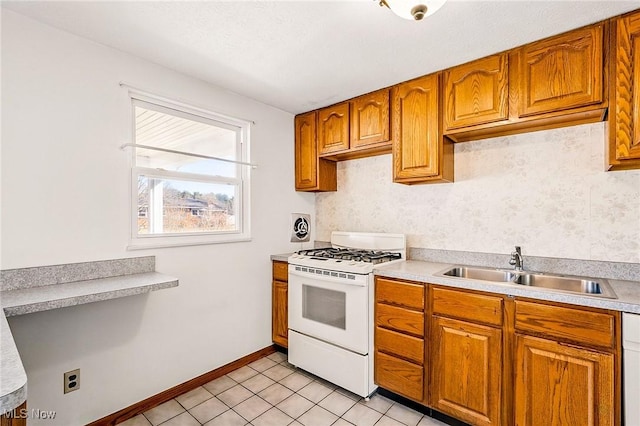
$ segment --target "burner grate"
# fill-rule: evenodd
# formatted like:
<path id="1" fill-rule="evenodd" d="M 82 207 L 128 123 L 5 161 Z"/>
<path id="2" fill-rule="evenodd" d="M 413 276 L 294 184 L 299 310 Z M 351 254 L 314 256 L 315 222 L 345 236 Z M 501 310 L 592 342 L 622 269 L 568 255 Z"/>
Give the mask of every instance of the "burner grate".
<path id="1" fill-rule="evenodd" d="M 369 250 L 352 249 L 330 248 L 324 248 L 320 249 L 311 249 L 301 250 L 297 252 L 300 255 L 318 258 L 326 258 L 360 262 L 371 263 L 375 264 L 395 260 L 401 259 L 401 254 L 397 252 L 392 252 Z"/>

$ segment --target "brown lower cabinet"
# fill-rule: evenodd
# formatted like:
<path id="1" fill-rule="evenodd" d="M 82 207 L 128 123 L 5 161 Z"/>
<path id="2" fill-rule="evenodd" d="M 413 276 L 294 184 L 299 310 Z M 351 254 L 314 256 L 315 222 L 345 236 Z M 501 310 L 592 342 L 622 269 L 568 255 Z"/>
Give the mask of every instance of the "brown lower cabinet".
<path id="1" fill-rule="evenodd" d="M 377 351 L 375 354 L 376 376 L 379 383 L 385 383 L 385 388 L 415 401 L 423 401 L 425 389 L 424 382 L 424 369 L 421 365 L 406 361 L 400 358 Z"/>
<path id="2" fill-rule="evenodd" d="M 591 425 L 606 426 L 621 426 L 621 329 L 619 312 L 466 290 L 380 277 L 376 277 L 375 332 L 375 382 L 379 386 L 472 425 L 559 426 Z M 422 314 L 424 327 L 416 327 L 416 316 Z"/>
<path id="3" fill-rule="evenodd" d="M 378 277 L 376 281 L 375 292 L 375 331 L 374 380 L 381 386 L 400 395 L 420 403 L 424 403 L 426 399 L 425 364 L 425 316 L 424 312 L 425 302 L 425 284 L 386 279 Z"/>
<path id="4" fill-rule="evenodd" d="M 25 402 L 13 410 L 12 409 L 11 414 L 7 414 L 0 416 L 0 426 L 27 426 L 27 414 L 26 401 Z"/>
<path id="5" fill-rule="evenodd" d="M 288 344 L 288 262 L 273 261 L 272 266 L 272 331 L 272 341 L 278 345 L 287 348 Z"/>
<path id="6" fill-rule="evenodd" d="M 579 347 L 566 346 L 556 341 L 523 335 L 516 335 L 516 348 L 515 417 L 517 425 L 610 425 L 619 424 L 615 420 L 615 396 L 614 355 Z"/>
<path id="7" fill-rule="evenodd" d="M 621 425 L 621 380 L 620 373 L 621 365 L 620 316 L 619 312 L 552 303 L 540 303 L 530 300 L 516 299 L 514 303 L 515 349 L 514 365 L 515 373 L 514 413 L 516 425 Z"/>
<path id="8" fill-rule="evenodd" d="M 502 333 L 500 329 L 458 320 L 434 316 L 432 320 L 431 405 L 434 409 L 475 425 L 500 425 L 501 393 L 502 355 Z"/>

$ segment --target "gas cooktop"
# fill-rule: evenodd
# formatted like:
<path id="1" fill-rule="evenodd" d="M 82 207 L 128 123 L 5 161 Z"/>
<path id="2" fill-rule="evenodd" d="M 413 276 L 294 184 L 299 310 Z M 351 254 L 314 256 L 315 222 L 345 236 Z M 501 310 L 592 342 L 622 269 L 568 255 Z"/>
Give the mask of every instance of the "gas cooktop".
<path id="1" fill-rule="evenodd" d="M 376 265 L 383 263 L 405 260 L 406 246 L 405 236 L 401 234 L 369 233 L 347 232 L 334 231 L 331 235 L 331 247 L 301 250 L 291 255 L 288 259 L 290 265 L 314 268 L 313 273 L 317 273 L 316 269 L 321 270 L 327 270 L 360 274 L 370 274 Z"/>
<path id="2" fill-rule="evenodd" d="M 297 252 L 298 255 L 312 258 L 323 259 L 334 259 L 358 262 L 363 262 L 375 264 L 395 260 L 401 259 L 402 257 L 401 253 L 397 252 L 382 251 L 341 248 L 323 248 L 319 249 L 311 249 L 301 250 Z"/>

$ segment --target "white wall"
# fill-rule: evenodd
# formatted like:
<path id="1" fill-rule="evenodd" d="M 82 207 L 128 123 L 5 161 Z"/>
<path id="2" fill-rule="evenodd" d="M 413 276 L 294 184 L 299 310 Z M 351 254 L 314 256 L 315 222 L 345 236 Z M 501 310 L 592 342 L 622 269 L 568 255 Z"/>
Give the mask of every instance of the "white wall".
<path id="1" fill-rule="evenodd" d="M 56 422 L 42 421 L 48 425 L 75 425 L 90 422 L 271 344 L 270 254 L 291 251 L 301 246 L 288 243 L 290 212 L 314 213 L 314 195 L 295 193 L 293 178 L 293 119 L 292 115 L 126 54 L 52 28 L 9 11 L 2 10 L 2 237 L 2 269 L 98 260 L 143 255 L 156 255 L 158 271 L 180 278 L 180 287 L 149 294 L 12 318 L 10 322 L 28 377 L 28 406 L 57 412 Z M 137 251 L 126 251 L 129 234 L 129 153 L 117 148 L 129 138 L 129 102 L 126 91 L 117 84 L 122 81 L 223 114 L 254 120 L 251 145 L 252 158 L 260 167 L 252 172 L 252 242 Z M 80 367 L 82 388 L 67 395 L 62 394 L 62 373 Z"/>
<path id="2" fill-rule="evenodd" d="M 316 200 L 318 240 L 328 240 L 332 229 L 407 233 L 409 247 L 495 253 L 510 253 L 515 245 L 522 245 L 524 255 L 640 263 L 640 171 L 604 172 L 605 123 L 586 125 L 457 144 L 455 148 L 455 183 L 409 186 L 392 183 L 391 155 L 338 163 L 338 192 L 319 194 Z"/>

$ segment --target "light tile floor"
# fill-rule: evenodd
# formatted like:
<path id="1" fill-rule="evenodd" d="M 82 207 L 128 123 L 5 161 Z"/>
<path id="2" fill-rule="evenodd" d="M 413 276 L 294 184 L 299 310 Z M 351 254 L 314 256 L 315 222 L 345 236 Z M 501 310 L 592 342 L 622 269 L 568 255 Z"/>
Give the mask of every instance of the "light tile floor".
<path id="1" fill-rule="evenodd" d="M 291 365 L 284 354 L 276 352 L 204 385 L 124 422 L 121 426 L 198 426 L 202 425 L 211 426 L 302 426 L 446 426 L 445 424 L 377 394 L 368 401 Z"/>

